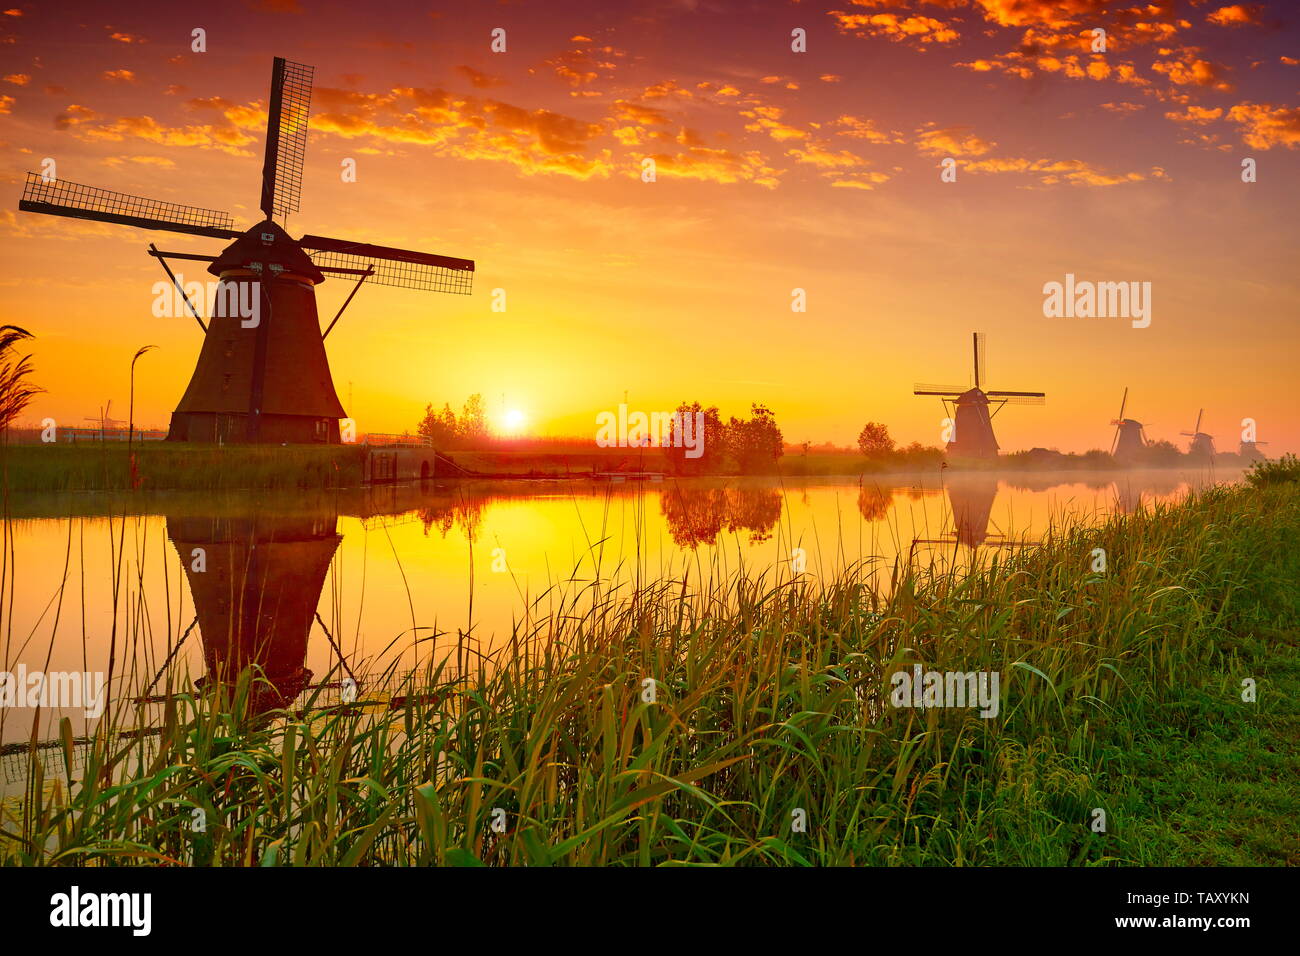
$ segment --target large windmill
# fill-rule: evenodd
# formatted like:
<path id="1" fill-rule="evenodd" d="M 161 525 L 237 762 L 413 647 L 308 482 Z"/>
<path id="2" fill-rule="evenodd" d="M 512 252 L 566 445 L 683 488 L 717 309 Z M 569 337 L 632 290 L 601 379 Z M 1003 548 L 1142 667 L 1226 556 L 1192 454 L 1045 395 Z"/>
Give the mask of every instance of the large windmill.
<path id="1" fill-rule="evenodd" d="M 1203 408 L 1199 412 L 1193 432 L 1180 432 L 1182 436 L 1191 438 L 1188 451 L 1188 456 L 1195 459 L 1212 460 L 1215 453 L 1215 448 L 1212 436 L 1201 431 L 1201 426 L 1203 414 Z"/>
<path id="2" fill-rule="evenodd" d="M 337 443 L 340 439 L 339 419 L 346 417 L 333 383 L 323 341 L 366 278 L 382 285 L 469 295 L 474 267 L 473 261 L 312 235 L 294 240 L 277 221 L 298 211 L 307 135 L 313 67 L 274 58 L 260 204 L 264 219 L 245 231 L 237 231 L 227 213 L 122 194 L 30 173 L 19 206 L 21 210 L 234 241 L 217 256 L 150 250 L 180 289 L 166 258 L 209 262 L 208 271 L 221 279 L 216 304 L 207 326 L 182 289 L 181 296 L 206 335 L 191 380 L 172 417 L 168 439 L 193 442 Z M 357 283 L 330 325 L 321 332 L 314 291 L 327 274 L 354 277 Z M 252 317 L 229 306 L 233 303 L 253 303 Z"/>
<path id="3" fill-rule="evenodd" d="M 1144 423 L 1124 417 L 1128 387 L 1124 392 L 1118 417 L 1109 423 L 1117 428 L 1112 442 L 1111 455 L 1121 461 L 1131 461 L 1140 456 L 1147 443 L 1144 432 Z"/>
<path id="4" fill-rule="evenodd" d="M 955 425 L 953 436 L 946 447 L 949 454 L 957 457 L 996 458 L 999 447 L 994 436 L 991 419 L 1005 404 L 1043 405 L 1046 393 L 1021 391 L 985 390 L 982 386 L 985 381 L 984 333 L 973 333 L 974 388 L 966 388 L 921 384 L 915 385 L 914 394 L 939 396 Z"/>

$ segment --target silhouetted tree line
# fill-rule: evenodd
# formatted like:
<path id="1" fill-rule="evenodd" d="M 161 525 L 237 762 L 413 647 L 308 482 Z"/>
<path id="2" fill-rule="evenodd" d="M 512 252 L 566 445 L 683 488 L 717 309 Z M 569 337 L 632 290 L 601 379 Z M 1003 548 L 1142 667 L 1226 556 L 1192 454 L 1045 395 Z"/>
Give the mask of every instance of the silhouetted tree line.
<path id="1" fill-rule="evenodd" d="M 939 448 L 924 446 L 917 442 L 912 442 L 909 446 L 898 447 L 890 436 L 886 425 L 875 422 L 868 422 L 863 428 L 857 440 L 858 448 L 865 457 L 877 464 L 907 467 L 937 467 L 944 458 L 944 450 Z"/>
<path id="2" fill-rule="evenodd" d="M 485 404 L 481 395 L 476 393 L 468 398 L 464 404 L 459 417 L 447 402 L 441 412 L 435 412 L 431 403 L 426 405 L 425 413 L 417 429 L 417 434 L 429 439 L 436 448 L 467 447 L 489 436 Z"/>
<path id="3" fill-rule="evenodd" d="M 775 472 L 784 447 L 783 436 L 772 411 L 759 403 L 752 403 L 750 417 L 743 419 L 732 416 L 724 424 L 716 406 L 705 408 L 698 402 L 680 404 L 675 411 L 679 417 L 670 430 L 669 446 L 664 451 L 670 468 L 679 475 L 724 474 L 761 474 Z M 702 414 L 703 452 L 697 457 L 688 457 L 687 439 L 694 438 L 698 444 L 700 436 L 695 433 L 697 414 Z M 685 436 L 678 436 L 678 427 L 685 429 Z"/>

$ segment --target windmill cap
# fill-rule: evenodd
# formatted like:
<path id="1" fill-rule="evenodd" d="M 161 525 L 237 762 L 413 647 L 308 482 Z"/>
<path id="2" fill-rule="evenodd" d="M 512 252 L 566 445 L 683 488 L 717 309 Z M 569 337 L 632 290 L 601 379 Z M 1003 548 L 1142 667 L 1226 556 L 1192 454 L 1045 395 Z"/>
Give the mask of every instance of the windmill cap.
<path id="1" fill-rule="evenodd" d="M 208 268 L 209 272 L 217 276 L 232 270 L 249 268 L 253 264 L 261 264 L 264 274 L 269 269 L 273 277 L 276 272 L 291 273 L 318 284 L 324 281 L 324 275 L 296 241 L 292 238 L 274 221 L 264 220 L 251 228 L 227 247 Z"/>

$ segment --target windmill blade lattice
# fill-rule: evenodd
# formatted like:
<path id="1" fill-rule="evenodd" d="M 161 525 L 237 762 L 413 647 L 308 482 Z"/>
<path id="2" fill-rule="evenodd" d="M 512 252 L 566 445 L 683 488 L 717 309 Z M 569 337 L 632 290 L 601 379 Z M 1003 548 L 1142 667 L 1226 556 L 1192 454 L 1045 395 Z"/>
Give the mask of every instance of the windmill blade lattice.
<path id="1" fill-rule="evenodd" d="M 271 97 L 269 105 L 261 208 L 268 218 L 299 212 L 314 67 L 276 57 L 273 64 Z"/>
<path id="2" fill-rule="evenodd" d="M 225 212 L 166 201 L 141 197 L 64 180 L 45 180 L 40 173 L 29 172 L 19 206 L 21 211 L 39 213 L 224 239 L 235 238 L 241 234 L 234 231 L 232 217 Z"/>
<path id="3" fill-rule="evenodd" d="M 363 271 L 373 269 L 372 282 L 383 285 L 454 294 L 471 294 L 474 269 L 474 261 L 438 255 L 316 236 L 304 236 L 300 244 L 318 267 Z"/>

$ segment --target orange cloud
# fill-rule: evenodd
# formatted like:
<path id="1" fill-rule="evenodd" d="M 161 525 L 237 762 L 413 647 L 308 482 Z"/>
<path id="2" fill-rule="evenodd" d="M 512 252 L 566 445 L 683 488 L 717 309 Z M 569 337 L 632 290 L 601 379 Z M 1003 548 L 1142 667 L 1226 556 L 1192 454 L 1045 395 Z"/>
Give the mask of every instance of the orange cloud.
<path id="1" fill-rule="evenodd" d="M 896 131 L 888 133 L 876 128 L 873 121 L 846 114 L 840 116 L 829 125 L 845 127 L 837 131 L 835 135 L 858 139 L 863 139 L 869 142 L 881 144 L 888 143 L 902 144 L 906 141 L 902 134 Z"/>
<path id="2" fill-rule="evenodd" d="M 918 135 L 916 141 L 917 149 L 924 154 L 950 156 L 977 156 L 986 154 L 998 144 L 984 140 L 968 132 L 969 127 L 934 128 L 934 123 L 928 123 L 916 131 Z"/>
<path id="3" fill-rule="evenodd" d="M 1234 4 L 1219 8 L 1206 16 L 1207 22 L 1226 27 L 1238 27 L 1248 25 L 1257 25 L 1261 23 L 1262 6 L 1256 4 Z"/>
<path id="4" fill-rule="evenodd" d="M 1171 111 L 1164 114 L 1166 118 L 1178 123 L 1197 125 L 1205 125 L 1220 118 L 1224 112 L 1221 108 L 1210 109 L 1191 105 L 1182 113 Z"/>
<path id="5" fill-rule="evenodd" d="M 785 153 L 800 163 L 810 164 L 825 169 L 839 169 L 852 168 L 867 165 L 867 161 L 848 150 L 831 150 L 816 144 L 810 144 L 805 147 L 795 147 Z"/>
<path id="6" fill-rule="evenodd" d="M 1147 178 L 1142 173 L 1134 172 L 1118 174 L 1107 173 L 1081 160 L 1059 160 L 1015 158 L 991 158 L 963 163 L 961 169 L 966 172 L 982 173 L 1026 173 L 1037 176 L 1042 185 L 1066 184 L 1085 186 L 1109 186 L 1142 181 Z M 1161 179 L 1165 177 L 1164 170 L 1154 166 L 1151 178 Z"/>
<path id="7" fill-rule="evenodd" d="M 653 154 L 658 175 L 726 184 L 746 182 L 773 188 L 779 184 L 780 171 L 771 168 L 757 151 L 735 152 L 719 148 L 693 147 L 683 152 L 672 154 Z"/>
<path id="8" fill-rule="evenodd" d="M 829 15 L 835 19 L 836 28 L 842 33 L 863 37 L 886 37 L 895 42 L 912 41 L 921 49 L 930 44 L 945 44 L 957 41 L 961 36 L 951 25 L 931 17 L 919 15 L 902 17 L 893 13 L 857 14 L 840 11 L 830 11 Z"/>
<path id="9" fill-rule="evenodd" d="M 111 82 L 127 82 L 132 83 L 136 82 L 135 74 L 130 70 L 122 69 L 104 71 L 101 76 Z"/>
<path id="10" fill-rule="evenodd" d="M 1243 125 L 1243 142 L 1254 148 L 1267 150 L 1275 146 L 1284 146 L 1289 149 L 1300 147 L 1300 108 L 1274 107 L 1270 104 L 1263 104 L 1246 102 L 1232 107 L 1227 114 L 1227 120 Z"/>
<path id="11" fill-rule="evenodd" d="M 766 132 L 771 138 L 780 142 L 808 138 L 808 132 L 781 121 L 785 110 L 774 106 L 756 106 L 751 109 L 740 111 L 740 115 L 750 120 L 743 128 L 752 132 Z"/>
<path id="12" fill-rule="evenodd" d="M 1199 48 L 1187 47 L 1179 50 L 1161 49 L 1159 54 L 1172 58 L 1154 62 L 1151 69 L 1166 75 L 1174 84 L 1210 87 L 1225 92 L 1233 90 L 1234 86 L 1223 78 L 1225 67 L 1199 57 Z"/>
<path id="13" fill-rule="evenodd" d="M 3 77 L 4 81 L 13 85 L 22 86 L 26 86 L 30 81 L 30 76 L 26 74 L 10 74 Z"/>

